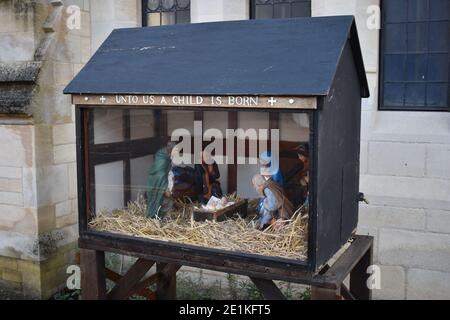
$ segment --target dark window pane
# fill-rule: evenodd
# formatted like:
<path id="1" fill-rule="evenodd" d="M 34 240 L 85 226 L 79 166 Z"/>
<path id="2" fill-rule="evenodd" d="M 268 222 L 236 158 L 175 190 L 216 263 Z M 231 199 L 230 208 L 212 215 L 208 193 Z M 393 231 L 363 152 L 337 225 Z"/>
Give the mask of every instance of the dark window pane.
<path id="1" fill-rule="evenodd" d="M 174 7 L 175 3 L 175 0 L 162 0 L 162 4 L 163 10 L 170 10 Z"/>
<path id="2" fill-rule="evenodd" d="M 424 107 L 425 105 L 425 100 L 426 84 L 414 84 L 408 83 L 407 85 L 406 83 L 405 98 L 405 105 L 411 107 Z"/>
<path id="3" fill-rule="evenodd" d="M 448 0 L 431 0 L 430 3 L 430 19 L 433 20 L 448 20 L 449 18 L 450 5 L 450 1 Z"/>
<path id="4" fill-rule="evenodd" d="M 253 4 L 252 9 L 255 13 L 255 19 L 262 19 L 283 18 L 306 17 L 311 16 L 311 0 L 255 0 L 251 2 Z"/>
<path id="5" fill-rule="evenodd" d="M 407 48 L 407 43 L 406 39 L 407 31 L 407 24 L 387 24 L 385 27 L 384 43 L 385 49 L 384 47 L 386 53 L 406 52 Z"/>
<path id="6" fill-rule="evenodd" d="M 404 106 L 403 99 L 404 101 L 404 96 L 405 84 L 398 84 L 386 83 L 384 87 L 384 105 L 390 107 L 402 107 Z"/>
<path id="7" fill-rule="evenodd" d="M 175 13 L 173 12 L 162 12 L 161 15 L 162 15 L 161 20 L 161 25 L 171 25 L 175 24 Z"/>
<path id="8" fill-rule="evenodd" d="M 151 10 L 157 10 L 159 6 L 160 2 L 160 0 L 148 0 L 148 8 Z"/>
<path id="9" fill-rule="evenodd" d="M 290 4 L 288 3 L 280 3 L 274 5 L 274 18 L 289 18 L 290 16 Z"/>
<path id="10" fill-rule="evenodd" d="M 255 18 L 258 19 L 269 19 L 273 18 L 273 6 L 271 5 L 257 5 L 256 8 L 256 14 Z"/>
<path id="11" fill-rule="evenodd" d="M 433 52 L 434 51 L 448 52 L 449 48 L 449 40 L 450 36 L 449 31 L 449 23 L 444 21 L 445 22 L 430 22 L 429 50 Z"/>
<path id="12" fill-rule="evenodd" d="M 425 109 L 446 109 L 449 105 L 449 52 L 450 46 L 449 21 L 450 0 L 385 0 L 383 8 L 384 12 L 383 29 L 383 48 L 382 57 L 383 61 L 382 80 L 383 104 L 380 108 L 399 108 L 420 110 Z"/>
<path id="13" fill-rule="evenodd" d="M 448 54 L 428 54 L 428 64 L 427 81 L 448 81 L 449 77 L 449 61 Z"/>
<path id="14" fill-rule="evenodd" d="M 407 0 L 388 0 L 383 2 L 384 4 L 385 22 L 405 22 L 407 19 Z"/>
<path id="15" fill-rule="evenodd" d="M 428 11 L 429 13 L 428 4 L 429 0 L 408 0 L 408 20 L 411 21 L 419 21 L 417 20 L 423 21 L 428 19 Z"/>
<path id="16" fill-rule="evenodd" d="M 177 19 L 176 23 L 179 24 L 190 23 L 190 11 L 186 10 L 188 11 L 177 11 L 176 14 Z"/>
<path id="17" fill-rule="evenodd" d="M 428 45 L 428 23 L 412 23 L 408 24 L 408 38 L 407 42 L 408 52 L 426 52 Z"/>
<path id="18" fill-rule="evenodd" d="M 434 107 L 447 107 L 448 105 L 448 101 L 449 83 L 444 83 L 442 84 L 428 84 L 427 87 L 427 100 L 426 102 L 427 106 Z"/>
<path id="19" fill-rule="evenodd" d="M 408 81 L 426 81 L 427 67 L 427 55 L 425 54 L 411 54 L 407 56 L 407 61 L 406 65 L 407 73 L 406 71 Z"/>
<path id="20" fill-rule="evenodd" d="M 190 0 L 148 0 L 147 5 L 146 19 L 144 21 L 148 27 L 149 26 L 169 25 L 177 23 L 190 23 Z"/>
<path id="21" fill-rule="evenodd" d="M 184 9 L 188 8 L 190 4 L 190 0 L 177 0 L 178 7 L 182 9 Z"/>
<path id="22" fill-rule="evenodd" d="M 385 55 L 384 62 L 384 75 L 385 81 L 405 81 L 405 71 L 406 55 L 402 54 L 391 54 Z"/>
<path id="23" fill-rule="evenodd" d="M 311 6 L 310 2 L 302 2 L 298 3 L 293 3 L 291 9 L 291 17 L 309 17 L 311 14 Z"/>

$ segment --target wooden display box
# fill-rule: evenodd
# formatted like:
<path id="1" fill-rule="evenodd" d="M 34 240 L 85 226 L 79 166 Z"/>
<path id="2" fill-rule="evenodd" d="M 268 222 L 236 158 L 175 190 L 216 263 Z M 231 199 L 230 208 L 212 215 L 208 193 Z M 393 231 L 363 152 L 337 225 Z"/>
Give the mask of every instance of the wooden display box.
<path id="1" fill-rule="evenodd" d="M 270 275 L 271 279 L 292 279 L 301 271 L 317 272 L 355 233 L 358 220 L 361 99 L 369 96 L 368 87 L 354 18 L 349 16 L 333 17 L 228 22 L 114 30 L 86 65 L 63 92 L 71 94 L 76 113 L 80 248 L 116 252 L 159 261 L 244 274 Z M 282 128 L 280 158 L 289 164 L 296 160 L 290 152 L 296 144 L 288 130 L 281 127 L 290 123 L 282 119 L 294 119 L 293 123 L 308 122 L 307 137 L 310 157 L 309 184 L 308 255 L 304 261 L 216 249 L 96 231 L 87 226 L 103 199 L 108 196 L 122 205 L 135 196 L 132 180 L 146 175 L 138 163 L 154 157 L 162 140 L 167 139 L 173 121 L 169 114 L 179 110 L 193 112 L 192 121 L 209 119 L 218 125 L 226 123 L 229 128 L 248 127 L 254 119 L 265 118 L 270 129 Z M 229 165 L 226 178 L 227 194 L 236 191 L 236 186 L 248 173 Z M 152 136 L 141 136 L 139 129 L 148 126 Z M 112 176 L 104 172 L 119 172 L 111 183 Z M 236 207 L 244 213 L 244 203 L 238 203 Z M 111 188 L 111 184 L 122 184 L 120 189 Z M 105 121 L 97 122 L 99 113 Z M 227 209 L 217 218 L 231 211 Z M 199 212 L 196 218 L 204 219 Z M 145 112 L 152 113 L 147 119 Z"/>

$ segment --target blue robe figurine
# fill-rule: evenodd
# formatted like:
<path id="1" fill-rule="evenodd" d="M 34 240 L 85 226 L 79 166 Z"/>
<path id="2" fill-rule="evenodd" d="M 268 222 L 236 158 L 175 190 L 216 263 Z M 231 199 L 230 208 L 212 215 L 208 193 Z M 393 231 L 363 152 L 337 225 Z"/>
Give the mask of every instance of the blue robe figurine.
<path id="1" fill-rule="evenodd" d="M 160 210 L 164 200 L 165 194 L 168 188 L 168 175 L 171 168 L 171 160 L 169 152 L 167 146 L 155 152 L 154 161 L 148 173 L 147 186 L 147 209 L 146 216 L 149 218 L 155 218 L 163 213 Z"/>

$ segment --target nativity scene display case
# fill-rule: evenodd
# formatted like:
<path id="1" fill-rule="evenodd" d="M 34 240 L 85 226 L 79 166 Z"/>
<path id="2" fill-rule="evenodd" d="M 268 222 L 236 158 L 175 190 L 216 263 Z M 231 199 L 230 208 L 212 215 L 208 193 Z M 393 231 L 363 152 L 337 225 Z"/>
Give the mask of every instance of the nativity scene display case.
<path id="1" fill-rule="evenodd" d="M 93 107 L 80 107 L 79 112 L 84 134 L 84 184 L 86 199 L 86 219 L 84 227 L 86 232 L 106 232 L 172 243 L 176 245 L 189 245 L 209 249 L 229 250 L 235 253 L 290 259 L 303 263 L 307 260 L 308 245 L 309 203 L 309 157 L 311 112 L 304 112 L 224 111 L 195 109 L 191 110 L 182 109 Z"/>
<path id="2" fill-rule="evenodd" d="M 318 272 L 354 235 L 358 221 L 360 128 L 361 98 L 369 96 L 356 28 L 353 16 L 262 21 L 242 21 L 139 29 L 115 30 L 65 90 L 72 98 L 76 116 L 79 211 L 79 247 L 86 249 L 115 252 L 160 261 L 247 275 L 266 275 L 272 279 L 289 280 L 304 272 Z M 276 58 L 283 47 L 284 59 Z M 173 61 L 178 69 L 173 72 Z"/>

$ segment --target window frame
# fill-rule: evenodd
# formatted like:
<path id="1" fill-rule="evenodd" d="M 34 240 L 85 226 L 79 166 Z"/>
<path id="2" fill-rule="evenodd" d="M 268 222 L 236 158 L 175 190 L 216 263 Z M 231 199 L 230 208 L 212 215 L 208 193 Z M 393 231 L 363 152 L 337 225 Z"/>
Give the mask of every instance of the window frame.
<path id="1" fill-rule="evenodd" d="M 256 8 L 257 4 L 256 1 L 258 0 L 251 0 L 249 1 L 250 11 L 249 9 L 250 15 L 250 20 L 252 20 L 256 19 Z M 312 14 L 312 2 L 313 0 L 306 0 L 302 2 L 306 2 L 309 1 L 310 5 L 310 9 L 309 16 L 310 18 Z M 272 18 L 270 19 L 275 19 L 272 13 Z M 303 1 L 298 1 L 301 2 Z M 292 18 L 291 16 L 290 18 Z"/>
<path id="2" fill-rule="evenodd" d="M 148 15 L 151 13 L 148 8 L 148 0 L 141 0 L 141 11 L 142 27 L 149 27 L 148 24 Z M 158 10 L 154 11 L 159 13 L 166 12 L 174 12 L 175 14 L 175 24 L 177 24 L 177 17 L 176 12 L 179 11 L 188 11 L 190 14 L 191 8 L 191 0 L 189 0 L 189 4 L 188 9 L 182 10 L 178 10 L 178 5 L 177 0 L 173 0 L 175 1 L 175 10 L 170 10 L 166 11 L 162 10 Z M 162 19 L 161 17 L 160 15 L 160 19 Z"/>
<path id="3" fill-rule="evenodd" d="M 385 26 L 385 13 L 384 9 L 386 0 L 380 0 L 380 10 L 381 14 L 380 19 L 381 24 L 380 28 L 379 39 L 379 67 L 378 71 L 379 75 L 378 80 L 378 111 L 389 111 L 424 112 L 450 112 L 450 44 L 449 42 L 448 57 L 448 65 L 449 73 L 448 78 L 449 86 L 448 84 L 447 106 L 443 107 L 427 107 L 426 104 L 418 107 L 416 106 L 406 106 L 398 107 L 386 106 L 384 103 L 384 48 Z M 448 30 L 448 34 L 450 39 L 450 21 L 449 19 Z"/>

